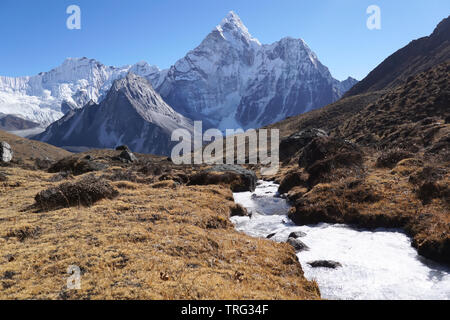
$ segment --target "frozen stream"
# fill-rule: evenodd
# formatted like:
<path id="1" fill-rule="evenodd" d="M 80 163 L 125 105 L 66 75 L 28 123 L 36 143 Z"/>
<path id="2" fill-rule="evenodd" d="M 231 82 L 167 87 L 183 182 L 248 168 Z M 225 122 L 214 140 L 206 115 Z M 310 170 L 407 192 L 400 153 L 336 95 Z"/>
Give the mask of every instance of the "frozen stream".
<path id="1" fill-rule="evenodd" d="M 260 181 L 254 193 L 246 192 L 234 194 L 235 201 L 248 209 L 252 213 L 252 217 L 235 217 L 231 218 L 237 229 L 252 236 L 265 238 L 268 234 L 277 233 L 271 239 L 275 241 L 285 242 L 292 231 L 303 231 L 307 235 L 299 239 L 309 247 L 310 251 L 303 251 L 297 254 L 307 278 L 318 282 L 323 298 L 332 299 L 450 299 L 450 269 L 420 257 L 411 245 L 410 238 L 399 230 L 378 229 L 374 231 L 353 229 L 345 225 L 336 225 L 322 224 L 311 226 L 296 226 L 286 215 L 289 208 L 287 202 L 283 199 L 276 197 L 278 185 L 268 182 Z M 343 266 L 336 269 L 318 268 L 313 268 L 307 263 L 315 260 L 331 260 L 339 262 Z"/>

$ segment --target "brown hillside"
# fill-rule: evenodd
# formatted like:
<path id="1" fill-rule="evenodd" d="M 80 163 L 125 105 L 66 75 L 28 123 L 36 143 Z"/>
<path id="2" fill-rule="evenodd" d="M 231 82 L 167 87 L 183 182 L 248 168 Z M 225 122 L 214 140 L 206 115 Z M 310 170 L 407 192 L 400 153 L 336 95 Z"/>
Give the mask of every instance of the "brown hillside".
<path id="1" fill-rule="evenodd" d="M 411 76 L 415 75 L 450 59 L 450 17 L 448 17 L 440 22 L 431 35 L 413 41 L 403 48 L 397 51 L 386 59 L 378 66 L 365 78 L 348 91 L 344 96 L 347 97 L 364 93 L 386 89 L 393 88 L 405 82 Z"/>
<path id="2" fill-rule="evenodd" d="M 450 143 L 450 128 L 449 124 L 450 118 L 450 61 L 408 79 L 407 82 L 379 98 L 376 102 L 370 104 L 358 113 L 350 117 L 335 130 L 335 134 L 354 141 L 379 148 L 400 148 L 415 152 L 427 147 L 427 151 L 436 148 L 448 148 Z"/>
<path id="3" fill-rule="evenodd" d="M 293 205 L 290 216 L 293 221 L 300 225 L 321 222 L 346 223 L 369 228 L 383 227 L 404 228 L 413 238 L 413 244 L 423 256 L 450 264 L 450 122 L 450 93 L 449 89 L 450 63 L 444 63 L 408 79 L 405 84 L 386 92 L 375 101 L 353 114 L 351 107 L 347 107 L 348 112 L 339 115 L 340 123 L 332 124 L 320 122 L 320 113 L 304 115 L 279 123 L 280 129 L 290 133 L 293 128 L 301 129 L 314 123 L 313 118 L 318 119 L 317 123 L 330 131 L 330 137 L 315 138 L 312 142 L 295 152 L 292 157 L 273 178 L 281 182 L 280 189 L 287 193 Z M 345 104 L 351 98 L 358 100 L 359 95 L 342 99 L 339 103 Z M 326 115 L 331 105 L 320 111 Z"/>
<path id="4" fill-rule="evenodd" d="M 44 143 L 23 138 L 0 130 L 0 141 L 4 141 L 10 144 L 14 153 L 13 162 L 16 163 L 19 161 L 23 163 L 30 162 L 30 160 L 39 159 L 44 159 L 57 160 L 69 155 L 70 155 L 70 152 L 60 148 Z"/>

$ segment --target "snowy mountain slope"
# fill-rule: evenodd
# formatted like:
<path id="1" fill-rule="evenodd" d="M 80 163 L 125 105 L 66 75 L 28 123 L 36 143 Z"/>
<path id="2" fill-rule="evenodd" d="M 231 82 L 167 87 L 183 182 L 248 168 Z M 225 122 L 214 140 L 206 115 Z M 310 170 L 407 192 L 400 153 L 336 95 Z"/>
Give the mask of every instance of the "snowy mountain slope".
<path id="1" fill-rule="evenodd" d="M 70 111 L 65 116 L 48 127 L 45 132 L 34 137 L 34 139 L 49 143 L 58 146 L 77 146 L 103 148 L 113 148 L 121 144 L 126 144 L 134 151 L 143 153 L 164 154 L 169 154 L 174 144 L 170 141 L 172 130 L 183 127 L 192 133 L 193 128 L 190 120 L 179 114 L 166 104 L 154 90 L 149 82 L 144 78 L 128 73 L 126 77 L 115 81 L 103 101 L 99 105 L 91 100 L 84 108 Z"/>
<path id="2" fill-rule="evenodd" d="M 223 129 L 230 127 L 258 127 L 275 122 L 289 116 L 299 114 L 335 101 L 343 95 L 357 81 L 351 78 L 343 82 L 334 79 L 327 68 L 321 64 L 317 57 L 301 39 L 286 38 L 269 45 L 263 45 L 256 39 L 252 37 L 241 20 L 234 12 L 230 12 L 216 28 L 205 38 L 201 44 L 170 68 L 160 85 L 153 83 L 162 96 L 174 109 L 191 118 L 207 120 Z"/>
<path id="3" fill-rule="evenodd" d="M 12 114 L 28 120 L 38 122 L 43 125 L 47 125 L 57 120 L 63 116 L 61 105 L 64 104 L 63 111 L 68 112 L 67 105 L 79 109 L 91 100 L 99 102 L 110 88 L 114 80 L 124 77 L 130 71 L 149 78 L 157 83 L 160 71 L 157 67 L 151 66 L 144 62 L 131 66 L 125 66 L 120 68 L 108 67 L 93 59 L 81 58 L 67 58 L 62 65 L 50 71 L 30 77 L 20 77 L 16 78 L 0 76 L 0 112 L 7 114 Z"/>

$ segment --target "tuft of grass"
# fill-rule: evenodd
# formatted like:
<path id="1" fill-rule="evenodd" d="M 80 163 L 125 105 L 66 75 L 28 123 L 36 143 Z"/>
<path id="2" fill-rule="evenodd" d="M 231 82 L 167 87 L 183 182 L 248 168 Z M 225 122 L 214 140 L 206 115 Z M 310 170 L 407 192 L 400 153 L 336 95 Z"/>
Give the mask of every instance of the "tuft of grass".
<path id="1" fill-rule="evenodd" d="M 91 175 L 84 177 L 78 181 L 74 182 L 69 182 L 61 184 L 56 187 L 49 188 L 40 192 L 35 196 L 36 206 L 42 210 L 52 210 L 74 206 L 90 206 L 102 199 L 112 199 L 118 196 L 118 192 L 107 181 Z"/>

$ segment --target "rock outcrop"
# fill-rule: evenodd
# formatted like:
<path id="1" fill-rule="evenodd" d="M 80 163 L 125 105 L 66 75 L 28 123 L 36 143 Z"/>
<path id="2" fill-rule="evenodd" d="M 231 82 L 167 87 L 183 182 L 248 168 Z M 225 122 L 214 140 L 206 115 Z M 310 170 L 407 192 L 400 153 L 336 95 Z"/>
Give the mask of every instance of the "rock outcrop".
<path id="1" fill-rule="evenodd" d="M 2 162 L 7 163 L 11 161 L 13 157 L 13 152 L 11 146 L 6 142 L 0 142 L 0 162 Z"/>
<path id="2" fill-rule="evenodd" d="M 292 157 L 303 148 L 311 142 L 314 138 L 321 137 L 327 137 L 328 135 L 324 130 L 313 128 L 297 132 L 282 140 L 281 139 L 279 150 L 280 158 L 281 162 Z"/>

